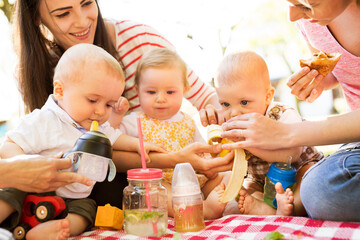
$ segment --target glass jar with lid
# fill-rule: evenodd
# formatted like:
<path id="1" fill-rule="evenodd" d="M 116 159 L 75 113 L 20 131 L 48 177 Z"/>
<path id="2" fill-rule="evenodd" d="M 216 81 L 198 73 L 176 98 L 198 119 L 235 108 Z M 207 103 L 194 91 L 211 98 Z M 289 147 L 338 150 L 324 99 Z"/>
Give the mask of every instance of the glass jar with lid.
<path id="1" fill-rule="evenodd" d="M 147 237 L 153 236 L 158 237 L 162 236 L 166 231 L 168 227 L 167 196 L 166 188 L 161 185 L 162 177 L 162 169 L 146 168 L 148 169 L 132 169 L 127 171 L 128 186 L 124 188 L 123 195 L 124 227 L 125 233 Z"/>

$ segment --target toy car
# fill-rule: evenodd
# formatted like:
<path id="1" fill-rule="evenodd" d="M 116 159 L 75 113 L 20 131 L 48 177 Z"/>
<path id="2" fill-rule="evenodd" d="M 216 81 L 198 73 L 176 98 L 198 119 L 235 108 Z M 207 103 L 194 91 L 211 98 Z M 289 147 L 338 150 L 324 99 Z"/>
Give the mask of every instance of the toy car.
<path id="1" fill-rule="evenodd" d="M 61 197 L 55 196 L 45 196 L 31 195 L 27 195 L 24 201 L 20 223 L 17 227 L 14 228 L 13 232 L 15 239 L 25 239 L 26 234 L 30 229 L 43 222 L 53 219 L 59 219 L 67 217 L 67 209 L 64 201 Z"/>

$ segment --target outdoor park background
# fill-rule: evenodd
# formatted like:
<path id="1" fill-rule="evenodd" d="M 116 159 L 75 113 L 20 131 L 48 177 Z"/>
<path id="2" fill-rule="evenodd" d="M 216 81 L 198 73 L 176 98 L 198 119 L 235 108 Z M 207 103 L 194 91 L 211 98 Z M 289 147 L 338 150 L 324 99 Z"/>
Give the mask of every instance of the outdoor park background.
<path id="1" fill-rule="evenodd" d="M 275 100 L 284 102 L 298 109 L 304 118 L 310 120 L 322 119 L 332 114 L 344 113 L 347 109 L 340 87 L 333 91 L 325 91 L 321 97 L 311 104 L 301 101 L 297 101 L 286 85 L 287 78 L 295 71 L 299 69 L 299 58 L 309 58 L 310 53 L 301 35 L 297 30 L 294 23 L 289 22 L 287 14 L 289 4 L 284 0 L 258 0 L 254 1 L 232 0 L 98 0 L 103 17 L 124 20 L 128 19 L 144 23 L 155 28 L 174 44 L 178 52 L 203 80 L 211 84 L 216 72 L 217 66 L 223 57 L 230 52 L 240 50 L 252 50 L 263 56 L 267 63 L 269 68 L 271 80 L 276 89 Z M 11 40 L 11 25 L 4 13 L 9 17 L 13 0 L 0 0 L 0 33 L 0 144 L 4 138 L 5 132 L 14 127 L 23 113 L 23 108 L 14 77 L 14 71 L 17 59 L 13 51 Z M 199 121 L 197 112 L 185 99 L 183 109 L 194 116 L 194 120 Z M 325 151 L 332 151 L 336 146 L 321 147 Z"/>

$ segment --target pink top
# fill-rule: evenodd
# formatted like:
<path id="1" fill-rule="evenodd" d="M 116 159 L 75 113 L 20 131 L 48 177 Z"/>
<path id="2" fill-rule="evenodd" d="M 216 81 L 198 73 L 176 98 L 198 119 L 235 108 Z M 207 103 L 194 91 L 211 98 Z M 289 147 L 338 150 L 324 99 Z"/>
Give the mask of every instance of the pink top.
<path id="1" fill-rule="evenodd" d="M 341 85 L 344 92 L 345 97 L 347 101 L 349 108 L 353 111 L 360 108 L 360 58 L 350 53 L 340 45 L 335 38 L 331 33 L 327 26 L 321 26 L 317 24 L 311 23 L 306 20 L 297 20 L 297 26 L 302 33 L 306 41 L 314 48 L 320 51 L 321 50 L 328 53 L 337 52 L 341 53 L 342 55 L 338 63 L 332 73 L 337 79 L 337 80 Z"/>

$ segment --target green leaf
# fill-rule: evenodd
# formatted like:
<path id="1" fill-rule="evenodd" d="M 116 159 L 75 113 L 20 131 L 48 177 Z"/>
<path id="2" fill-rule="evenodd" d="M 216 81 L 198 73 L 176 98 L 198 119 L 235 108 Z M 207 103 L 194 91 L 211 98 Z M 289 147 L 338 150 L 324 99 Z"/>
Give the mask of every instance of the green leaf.
<path id="1" fill-rule="evenodd" d="M 274 232 L 271 232 L 265 236 L 264 240 L 279 240 L 284 238 L 284 235 L 276 231 L 272 231 Z"/>

